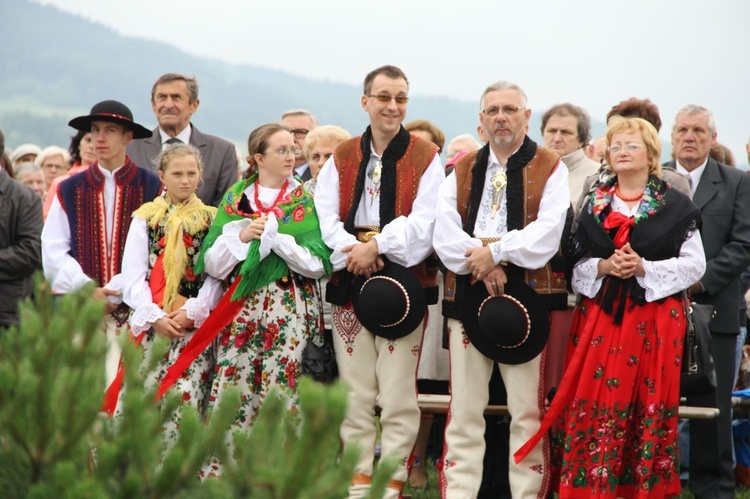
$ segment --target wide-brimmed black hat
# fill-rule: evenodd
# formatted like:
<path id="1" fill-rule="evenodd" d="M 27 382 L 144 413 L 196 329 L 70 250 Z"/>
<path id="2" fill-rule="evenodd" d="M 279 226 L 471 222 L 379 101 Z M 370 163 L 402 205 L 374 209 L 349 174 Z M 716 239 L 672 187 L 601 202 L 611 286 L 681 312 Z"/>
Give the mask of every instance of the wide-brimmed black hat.
<path id="1" fill-rule="evenodd" d="M 120 102 L 113 100 L 107 100 L 97 103 L 92 107 L 89 115 L 80 116 L 70 120 L 69 125 L 75 129 L 86 132 L 91 131 L 91 123 L 94 121 L 106 121 L 118 123 L 124 126 L 133 132 L 133 139 L 141 139 L 151 137 L 152 132 L 141 125 L 133 121 L 133 117 L 129 108 Z"/>
<path id="2" fill-rule="evenodd" d="M 509 278 L 504 287 L 504 296 L 490 297 L 484 282 L 480 281 L 471 286 L 463 297 L 462 308 L 462 320 L 465 331 L 470 341 L 482 354 L 496 362 L 513 365 L 528 362 L 541 353 L 547 342 L 550 327 L 548 310 L 541 297 L 527 284 L 519 279 Z"/>
<path id="3" fill-rule="evenodd" d="M 355 280 L 352 293 L 352 303 L 355 314 L 362 325 L 375 335 L 390 339 L 395 339 L 403 337 L 409 334 L 419 326 L 424 318 L 427 302 L 424 290 L 416 276 L 406 268 L 384 258 L 384 269 L 368 279 L 361 275 Z"/>

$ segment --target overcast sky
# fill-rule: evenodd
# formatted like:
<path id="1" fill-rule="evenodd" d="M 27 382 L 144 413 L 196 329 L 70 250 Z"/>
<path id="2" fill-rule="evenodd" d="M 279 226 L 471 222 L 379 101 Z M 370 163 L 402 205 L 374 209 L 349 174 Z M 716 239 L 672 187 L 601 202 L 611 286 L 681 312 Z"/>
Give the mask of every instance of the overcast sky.
<path id="1" fill-rule="evenodd" d="M 359 84 L 368 71 L 382 64 L 398 64 L 409 77 L 411 95 L 449 96 L 474 102 L 488 84 L 500 79 L 515 81 L 527 91 L 530 105 L 537 113 L 556 103 L 568 101 L 586 108 L 593 117 L 602 120 L 612 105 L 628 97 L 650 98 L 659 106 L 664 124 L 661 137 L 669 151 L 669 131 L 675 112 L 686 103 L 702 104 L 712 109 L 718 118 L 719 141 L 731 147 L 739 164 L 747 164 L 745 149 L 750 133 L 750 0 L 633 0 L 621 2 L 596 0 L 531 0 L 512 2 L 493 0 L 384 0 L 367 2 L 347 0 L 209 0 L 35 0 L 101 23 L 125 35 L 167 42 L 193 55 L 284 70 L 307 77 Z"/>

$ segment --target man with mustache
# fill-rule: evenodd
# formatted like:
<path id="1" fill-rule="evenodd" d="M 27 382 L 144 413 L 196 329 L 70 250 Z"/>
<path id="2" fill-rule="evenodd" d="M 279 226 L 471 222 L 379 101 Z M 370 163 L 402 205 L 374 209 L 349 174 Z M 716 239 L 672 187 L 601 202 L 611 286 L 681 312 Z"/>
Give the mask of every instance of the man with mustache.
<path id="1" fill-rule="evenodd" d="M 136 164 L 157 171 L 154 161 L 163 148 L 174 143 L 188 143 L 199 150 L 203 164 L 203 180 L 196 194 L 206 204 L 218 206 L 222 197 L 237 180 L 238 174 L 238 161 L 234 145 L 226 140 L 200 132 L 191 122 L 191 117 L 198 109 L 200 102 L 198 95 L 198 83 L 196 78 L 174 73 L 168 73 L 159 77 L 152 87 L 151 98 L 152 109 L 157 119 L 159 126 L 152 131 L 151 137 L 131 142 L 127 149 L 128 154 Z"/>
<path id="2" fill-rule="evenodd" d="M 567 309 L 567 295 L 562 260 L 559 249 L 570 198 L 567 167 L 557 154 L 533 142 L 526 134 L 531 113 L 525 92 L 515 83 L 499 81 L 487 87 L 481 98 L 479 120 L 488 143 L 481 149 L 459 159 L 453 172 L 443 182 L 439 192 L 433 242 L 435 250 L 447 269 L 443 313 L 447 320 L 450 353 L 451 395 L 441 476 L 442 498 L 476 497 L 482 480 L 485 424 L 483 413 L 489 398 L 488 385 L 495 361 L 481 353 L 468 337 L 462 321 L 464 298 L 473 282 L 481 281 L 491 296 L 502 296 L 509 276 L 528 283 L 544 303 L 543 312 Z M 517 363 L 498 363 L 507 391 L 510 416 L 510 454 L 514 453 L 539 427 L 545 399 L 543 376 L 543 351 L 530 360 Z M 509 478 L 513 499 L 545 497 L 549 479 L 547 445 L 540 445 L 519 465 L 510 464 Z"/>

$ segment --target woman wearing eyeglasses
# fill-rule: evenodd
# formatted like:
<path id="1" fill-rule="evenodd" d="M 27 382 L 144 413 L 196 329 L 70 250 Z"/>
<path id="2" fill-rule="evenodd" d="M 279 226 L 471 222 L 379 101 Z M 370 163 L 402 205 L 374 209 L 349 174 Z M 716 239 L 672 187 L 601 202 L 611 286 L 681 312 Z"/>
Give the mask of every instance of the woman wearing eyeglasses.
<path id="1" fill-rule="evenodd" d="M 683 291 L 704 274 L 706 263 L 699 231 L 700 213 L 690 199 L 659 178 L 661 146 L 655 128 L 643 119 L 618 117 L 611 118 L 606 136 L 608 179 L 590 195 L 572 243 L 573 287 L 582 295 L 573 322 L 565 373 L 540 430 L 515 456 L 518 463 L 548 429 L 553 428 L 553 466 L 559 473 L 559 497 L 642 498 L 680 496 L 677 440 L 680 370 L 686 322 Z"/>
<path id="2" fill-rule="evenodd" d="M 217 340 L 217 361 L 208 404 L 208 412 L 217 407 L 228 387 L 237 387 L 241 392 L 240 406 L 230 431 L 246 430 L 253 424 L 270 389 L 277 387 L 291 412 L 297 405 L 297 388 L 301 371 L 301 356 L 308 340 L 322 345 L 321 301 L 316 291 L 315 280 L 330 272 L 329 250 L 322 240 L 312 199 L 293 177 L 295 158 L 299 153 L 289 129 L 277 124 L 266 124 L 252 131 L 248 139 L 249 163 L 258 171 L 236 184 L 224 195 L 216 217 L 204 243 L 196 272 L 204 270 L 211 276 L 225 280 L 230 284 L 225 296 L 185 350 L 198 351 Z M 208 475 L 221 473 L 220 464 L 215 458 L 203 472 Z M 176 362 L 170 379 L 190 360 L 188 356 Z"/>

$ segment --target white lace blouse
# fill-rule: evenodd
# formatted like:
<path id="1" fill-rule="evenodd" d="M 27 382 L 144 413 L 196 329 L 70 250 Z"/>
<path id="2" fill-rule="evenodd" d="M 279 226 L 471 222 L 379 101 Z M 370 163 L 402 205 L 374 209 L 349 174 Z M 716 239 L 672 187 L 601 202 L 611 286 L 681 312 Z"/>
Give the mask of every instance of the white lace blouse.
<path id="1" fill-rule="evenodd" d="M 646 290 L 645 297 L 648 302 L 659 300 L 686 289 L 702 277 L 706 268 L 706 262 L 700 233 L 696 230 L 682 245 L 679 256 L 664 260 L 654 261 L 642 260 L 645 276 L 636 276 L 637 283 Z M 572 285 L 575 290 L 585 296 L 591 298 L 595 297 L 602 285 L 603 277 L 597 278 L 599 258 L 589 258 L 581 262 L 574 268 Z M 639 205 L 635 205 L 631 210 L 616 194 L 612 199 L 611 209 L 627 216 L 634 216 L 638 209 Z"/>

